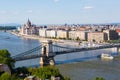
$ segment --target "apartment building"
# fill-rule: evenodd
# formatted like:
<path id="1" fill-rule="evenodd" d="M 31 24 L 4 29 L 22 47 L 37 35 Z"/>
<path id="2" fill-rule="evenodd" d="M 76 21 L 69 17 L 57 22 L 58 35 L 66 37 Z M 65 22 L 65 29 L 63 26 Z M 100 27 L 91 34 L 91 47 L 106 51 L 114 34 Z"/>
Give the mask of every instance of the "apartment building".
<path id="1" fill-rule="evenodd" d="M 66 38 L 64 39 L 69 38 L 68 31 L 69 30 L 58 30 L 57 33 L 57 38 Z"/>
<path id="2" fill-rule="evenodd" d="M 47 29 L 39 29 L 39 36 L 42 37 L 47 37 Z"/>
<path id="3" fill-rule="evenodd" d="M 89 32 L 83 31 L 69 31 L 69 38 L 71 39 L 75 39 L 79 38 L 81 40 L 87 40 L 87 33 Z"/>
<path id="4" fill-rule="evenodd" d="M 118 37 L 120 38 L 120 29 L 119 29 L 114 30 L 118 33 Z"/>
<path id="5" fill-rule="evenodd" d="M 55 38 L 57 37 L 57 31 L 55 30 L 47 30 L 46 33 L 46 37 Z"/>
<path id="6" fill-rule="evenodd" d="M 107 34 L 107 40 L 117 40 L 118 38 L 118 34 L 115 30 L 111 30 L 107 29 L 108 30 L 103 30 L 103 32 Z"/>
<path id="7" fill-rule="evenodd" d="M 107 34 L 103 32 L 89 32 L 88 35 L 88 41 L 93 42 L 103 42 L 107 40 Z"/>

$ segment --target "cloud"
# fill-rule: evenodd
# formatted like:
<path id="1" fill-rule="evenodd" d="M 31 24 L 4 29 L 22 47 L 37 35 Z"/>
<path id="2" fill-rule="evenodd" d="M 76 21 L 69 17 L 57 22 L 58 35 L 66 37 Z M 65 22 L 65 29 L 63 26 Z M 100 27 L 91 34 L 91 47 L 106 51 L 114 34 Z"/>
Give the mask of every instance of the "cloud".
<path id="1" fill-rule="evenodd" d="M 26 12 L 31 13 L 33 12 L 33 10 L 29 10 Z"/>
<path id="2" fill-rule="evenodd" d="M 85 6 L 84 9 L 93 9 L 95 7 L 89 6 Z"/>
<path id="3" fill-rule="evenodd" d="M 54 2 L 59 2 L 61 0 L 54 0 Z"/>

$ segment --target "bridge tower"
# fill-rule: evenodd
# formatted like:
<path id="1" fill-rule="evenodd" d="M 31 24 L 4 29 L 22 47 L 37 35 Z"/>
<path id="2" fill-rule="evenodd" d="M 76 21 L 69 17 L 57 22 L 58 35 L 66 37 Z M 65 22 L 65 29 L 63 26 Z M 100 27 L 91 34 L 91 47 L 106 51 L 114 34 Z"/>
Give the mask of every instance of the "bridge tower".
<path id="1" fill-rule="evenodd" d="M 54 65 L 55 64 L 54 57 L 55 56 L 53 52 L 52 41 L 53 40 L 49 40 L 46 42 L 42 42 L 43 47 L 42 50 L 42 56 L 40 58 L 40 65 L 43 66 L 50 65 Z"/>

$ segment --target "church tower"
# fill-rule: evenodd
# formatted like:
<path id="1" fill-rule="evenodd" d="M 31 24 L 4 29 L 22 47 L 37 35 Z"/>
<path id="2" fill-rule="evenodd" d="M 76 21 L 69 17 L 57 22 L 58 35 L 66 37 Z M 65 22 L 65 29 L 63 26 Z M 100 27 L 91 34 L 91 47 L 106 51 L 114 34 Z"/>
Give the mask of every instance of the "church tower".
<path id="1" fill-rule="evenodd" d="M 26 25 L 28 28 L 31 27 L 31 23 L 29 19 L 28 20 L 26 24 Z"/>

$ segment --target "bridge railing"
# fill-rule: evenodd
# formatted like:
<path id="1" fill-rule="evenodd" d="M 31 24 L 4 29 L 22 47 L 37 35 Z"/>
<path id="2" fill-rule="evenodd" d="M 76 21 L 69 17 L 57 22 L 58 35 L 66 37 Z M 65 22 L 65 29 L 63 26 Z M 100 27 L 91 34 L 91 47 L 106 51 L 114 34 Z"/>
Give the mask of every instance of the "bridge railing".
<path id="1" fill-rule="evenodd" d="M 57 54 L 56 55 L 64 54 L 76 52 L 86 51 L 93 50 L 101 49 L 108 48 L 116 47 L 120 47 L 120 44 L 109 44 L 105 45 L 98 46 L 84 47 L 78 48 L 72 47 L 74 48 L 68 47 L 57 45 L 53 45 L 55 49 L 58 49 L 53 52 Z"/>

